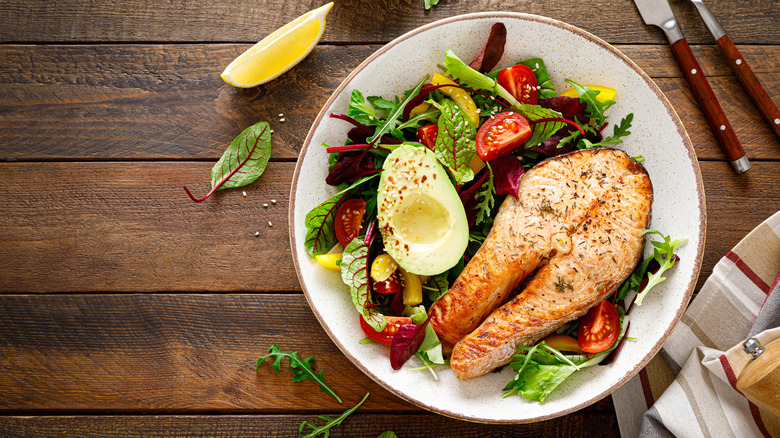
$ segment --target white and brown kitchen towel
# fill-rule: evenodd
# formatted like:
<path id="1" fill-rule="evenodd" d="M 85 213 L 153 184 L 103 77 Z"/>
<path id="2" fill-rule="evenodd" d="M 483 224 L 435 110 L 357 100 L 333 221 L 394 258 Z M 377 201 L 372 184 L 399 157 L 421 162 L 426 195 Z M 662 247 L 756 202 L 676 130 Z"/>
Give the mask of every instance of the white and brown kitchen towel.
<path id="1" fill-rule="evenodd" d="M 742 349 L 742 342 L 754 335 L 765 345 L 780 337 L 780 276 L 780 211 L 751 232 L 719 262 L 667 341 L 660 354 L 655 356 L 641 372 L 612 395 L 622 436 L 626 438 L 637 437 L 780 437 L 780 420 L 747 400 L 736 389 L 736 379 L 750 358 Z"/>

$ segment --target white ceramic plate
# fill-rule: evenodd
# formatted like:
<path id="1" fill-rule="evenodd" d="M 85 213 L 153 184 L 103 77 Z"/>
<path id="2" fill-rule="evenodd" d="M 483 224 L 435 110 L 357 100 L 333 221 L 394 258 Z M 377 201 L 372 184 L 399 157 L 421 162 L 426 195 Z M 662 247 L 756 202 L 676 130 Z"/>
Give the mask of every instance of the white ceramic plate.
<path id="1" fill-rule="evenodd" d="M 477 422 L 518 423 L 548 419 L 580 409 L 605 397 L 637 373 L 660 348 L 682 315 L 698 278 L 704 243 L 706 215 L 701 175 L 691 143 L 678 117 L 662 93 L 647 75 L 624 55 L 593 35 L 567 24 L 540 16 L 502 12 L 489 12 L 453 17 L 429 24 L 401 36 L 373 54 L 345 79 L 323 107 L 309 132 L 299 158 L 292 184 L 289 221 L 294 261 L 305 294 L 313 311 L 332 340 L 355 365 L 381 385 L 411 403 L 448 416 Z M 662 285 L 651 291 L 643 306 L 632 309 L 629 335 L 637 340 L 625 342 L 615 362 L 575 373 L 541 405 L 518 397 L 502 398 L 502 388 L 511 379 L 513 371 L 507 366 L 503 371 L 467 381 L 460 380 L 447 368 L 438 368 L 438 382 L 426 371 L 391 370 L 387 346 L 358 344 L 363 335 L 348 290 L 337 273 L 326 271 L 305 251 L 305 213 L 337 192 L 324 182 L 327 172 L 327 155 L 322 144 L 342 145 L 351 126 L 346 122 L 326 117 L 332 112 L 346 113 L 350 92 L 357 88 L 366 95 L 379 95 L 390 98 L 410 89 L 426 74 L 432 74 L 443 61 L 446 49 L 450 49 L 468 63 L 481 50 L 494 23 L 499 21 L 507 26 L 507 42 L 504 55 L 497 69 L 526 58 L 542 57 L 558 92 L 569 88 L 563 80 L 569 78 L 583 84 L 599 84 L 617 89 L 617 103 L 607 112 L 613 125 L 630 112 L 635 114 L 631 136 L 619 146 L 630 155 L 643 155 L 654 187 L 651 227 L 676 237 L 688 236 L 689 242 L 678 249 L 681 260 Z M 404 368 L 418 365 L 413 357 Z"/>

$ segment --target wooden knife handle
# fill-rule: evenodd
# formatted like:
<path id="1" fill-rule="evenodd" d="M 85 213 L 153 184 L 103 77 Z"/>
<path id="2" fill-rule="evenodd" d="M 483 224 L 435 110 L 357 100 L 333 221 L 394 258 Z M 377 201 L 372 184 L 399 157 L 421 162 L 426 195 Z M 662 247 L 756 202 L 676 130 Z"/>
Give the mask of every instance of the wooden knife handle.
<path id="1" fill-rule="evenodd" d="M 769 96 L 739 51 L 733 43 L 728 35 L 725 35 L 716 41 L 718 45 L 729 61 L 729 65 L 760 111 L 769 124 L 775 135 L 780 139 L 780 111 Z"/>
<path id="2" fill-rule="evenodd" d="M 745 153 L 712 90 L 710 85 L 693 55 L 685 39 L 681 39 L 670 46 L 677 60 L 710 126 L 721 146 L 729 161 L 735 161 L 744 156 Z"/>

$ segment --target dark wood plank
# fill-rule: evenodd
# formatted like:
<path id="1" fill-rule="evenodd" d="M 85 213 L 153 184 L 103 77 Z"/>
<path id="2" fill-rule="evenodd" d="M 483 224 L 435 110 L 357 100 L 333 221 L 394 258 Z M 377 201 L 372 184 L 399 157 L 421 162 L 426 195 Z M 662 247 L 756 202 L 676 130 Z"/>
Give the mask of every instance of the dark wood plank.
<path id="1" fill-rule="evenodd" d="M 287 220 L 288 197 L 294 163 L 271 163 L 265 175 L 245 189 L 247 196 L 243 198 L 241 189 L 223 191 L 201 204 L 192 203 L 180 187 L 186 184 L 198 194 L 207 191 L 210 163 L 162 163 L 3 163 L 0 167 L 5 182 L 0 187 L 0 252 L 4 273 L 0 278 L 0 289 L 4 292 L 87 292 L 234 291 L 267 292 L 300 290 L 289 247 Z M 780 208 L 780 166 L 775 162 L 754 162 L 752 171 L 737 177 L 725 162 L 701 162 L 708 208 L 708 236 L 700 286 L 717 261 L 753 228 Z"/>
<path id="2" fill-rule="evenodd" d="M 285 416 L 235 415 L 205 416 L 80 416 L 0 417 L 0 434 L 8 438 L 17 437 L 44 436 L 53 438 L 75 436 L 101 438 L 107 436 L 118 437 L 224 437 L 228 438 L 249 437 L 285 438 L 295 436 L 301 422 L 305 421 L 320 424 L 324 423 L 313 416 L 289 415 Z M 367 415 L 358 410 L 338 426 L 332 429 L 331 437 L 375 437 L 385 431 L 392 430 L 401 438 L 450 437 L 456 436 L 460 438 L 565 436 L 570 437 L 620 437 L 615 415 L 599 413 L 580 413 L 545 422 L 519 425 L 488 425 L 469 423 L 431 414 L 397 415 Z M 335 416 L 339 411 L 322 411 L 328 415 Z"/>
<path id="3" fill-rule="evenodd" d="M 246 93 L 224 83 L 218 76 L 223 67 L 247 46 L 240 45 L 90 46 L 12 46 L 0 46 L 0 58 L 11 61 L 0 64 L 0 160 L 134 160 L 139 159 L 216 160 L 233 137 L 257 120 L 268 120 L 273 126 L 273 160 L 291 160 L 296 158 L 310 126 L 322 105 L 346 75 L 375 50 L 377 46 L 319 47 L 299 65 L 278 79 Z M 699 58 L 732 125 L 751 159 L 780 159 L 780 145 L 721 57 L 716 55 L 712 46 L 693 48 L 704 55 Z M 725 159 L 667 46 L 620 46 L 654 77 L 682 118 L 701 159 Z M 741 46 L 771 97 L 780 103 L 780 83 L 772 80 L 780 71 L 780 46 Z M 279 113 L 285 114 L 285 123 L 279 122 Z"/>
<path id="4" fill-rule="evenodd" d="M 303 295 L 199 294 L 127 294 L 123 295 L 3 295 L 0 301 L 0 413 L 41 414 L 51 411 L 66 413 L 77 411 L 155 413 L 311 413 L 340 411 L 357 403 L 367 391 L 372 394 L 362 409 L 369 412 L 423 412 L 418 408 L 403 401 L 373 382 L 353 365 L 330 340 L 311 312 Z M 342 406 L 310 380 L 292 384 L 292 373 L 287 362 L 279 373 L 272 370 L 270 360 L 255 369 L 255 362 L 274 343 L 287 352 L 296 351 L 303 357 L 316 356 L 316 368 L 345 402 Z M 588 412 L 610 412 L 613 403 L 607 398 L 588 408 Z"/>
<path id="5" fill-rule="evenodd" d="M 276 2 L 269 0 L 250 2 L 233 1 L 223 2 L 194 1 L 156 2 L 151 0 L 89 3 L 89 8 L 77 0 L 28 2 L 23 0 L 6 0 L 0 4 L 0 12 L 4 25 L 0 30 L 0 41 L 25 42 L 92 42 L 127 42 L 257 41 L 296 17 L 326 2 Z M 426 12 L 422 0 L 374 0 L 370 1 L 344 0 L 334 4 L 323 39 L 327 42 L 371 43 L 386 42 L 421 25 L 459 14 L 496 10 L 511 11 L 543 15 L 570 23 L 613 43 L 662 43 L 666 40 L 659 29 L 645 25 L 634 5 L 621 0 L 592 0 L 586 7 L 573 7 L 569 0 L 551 0 L 544 2 L 525 0 L 496 1 L 484 0 L 466 2 L 442 0 L 439 5 Z M 724 0 L 710 3 L 710 7 L 737 43 L 776 43 L 780 38 L 780 13 L 773 1 L 755 0 Z M 713 41 L 691 4 L 678 1 L 672 7 L 690 43 L 709 43 Z"/>

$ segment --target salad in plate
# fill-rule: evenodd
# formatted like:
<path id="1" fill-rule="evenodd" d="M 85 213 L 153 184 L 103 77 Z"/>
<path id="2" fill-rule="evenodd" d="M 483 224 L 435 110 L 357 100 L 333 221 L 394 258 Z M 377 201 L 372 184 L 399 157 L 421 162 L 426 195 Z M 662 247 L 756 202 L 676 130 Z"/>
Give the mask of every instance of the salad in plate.
<path id="1" fill-rule="evenodd" d="M 577 150 L 619 145 L 630 132 L 633 114 L 627 115 L 608 132 L 607 109 L 615 103 L 615 89 L 566 81 L 572 88 L 557 94 L 542 58 L 519 59 L 507 68 L 493 70 L 502 56 L 507 33 L 501 22 L 494 25 L 484 49 L 469 65 L 447 50 L 440 70 L 422 79 L 400 97 L 364 96 L 358 89 L 352 90 L 346 113 L 329 115 L 352 125 L 344 144 L 324 145 L 329 153 L 329 172 L 325 182 L 340 190 L 306 215 L 306 250 L 326 268 L 340 272 L 356 308 L 355 319 L 367 337 L 361 342 L 376 342 L 390 346 L 390 365 L 398 371 L 413 355 L 436 376 L 434 367 L 447 364 L 448 346 L 442 344 L 430 322 L 428 311 L 449 289 L 490 233 L 497 208 L 507 196 L 516 197 L 524 173 L 546 159 Z M 519 347 L 510 365 L 517 373 L 505 388 L 505 396 L 516 394 L 541 402 L 574 371 L 608 361 L 626 337 L 631 304 L 640 304 L 649 289 L 663 280 L 662 273 L 675 265 L 674 248 L 685 240 L 673 240 L 654 230 L 647 231 L 663 238 L 652 242 L 653 254 L 641 261 L 613 295 L 590 309 L 584 317 L 568 323 L 535 345 Z"/>

